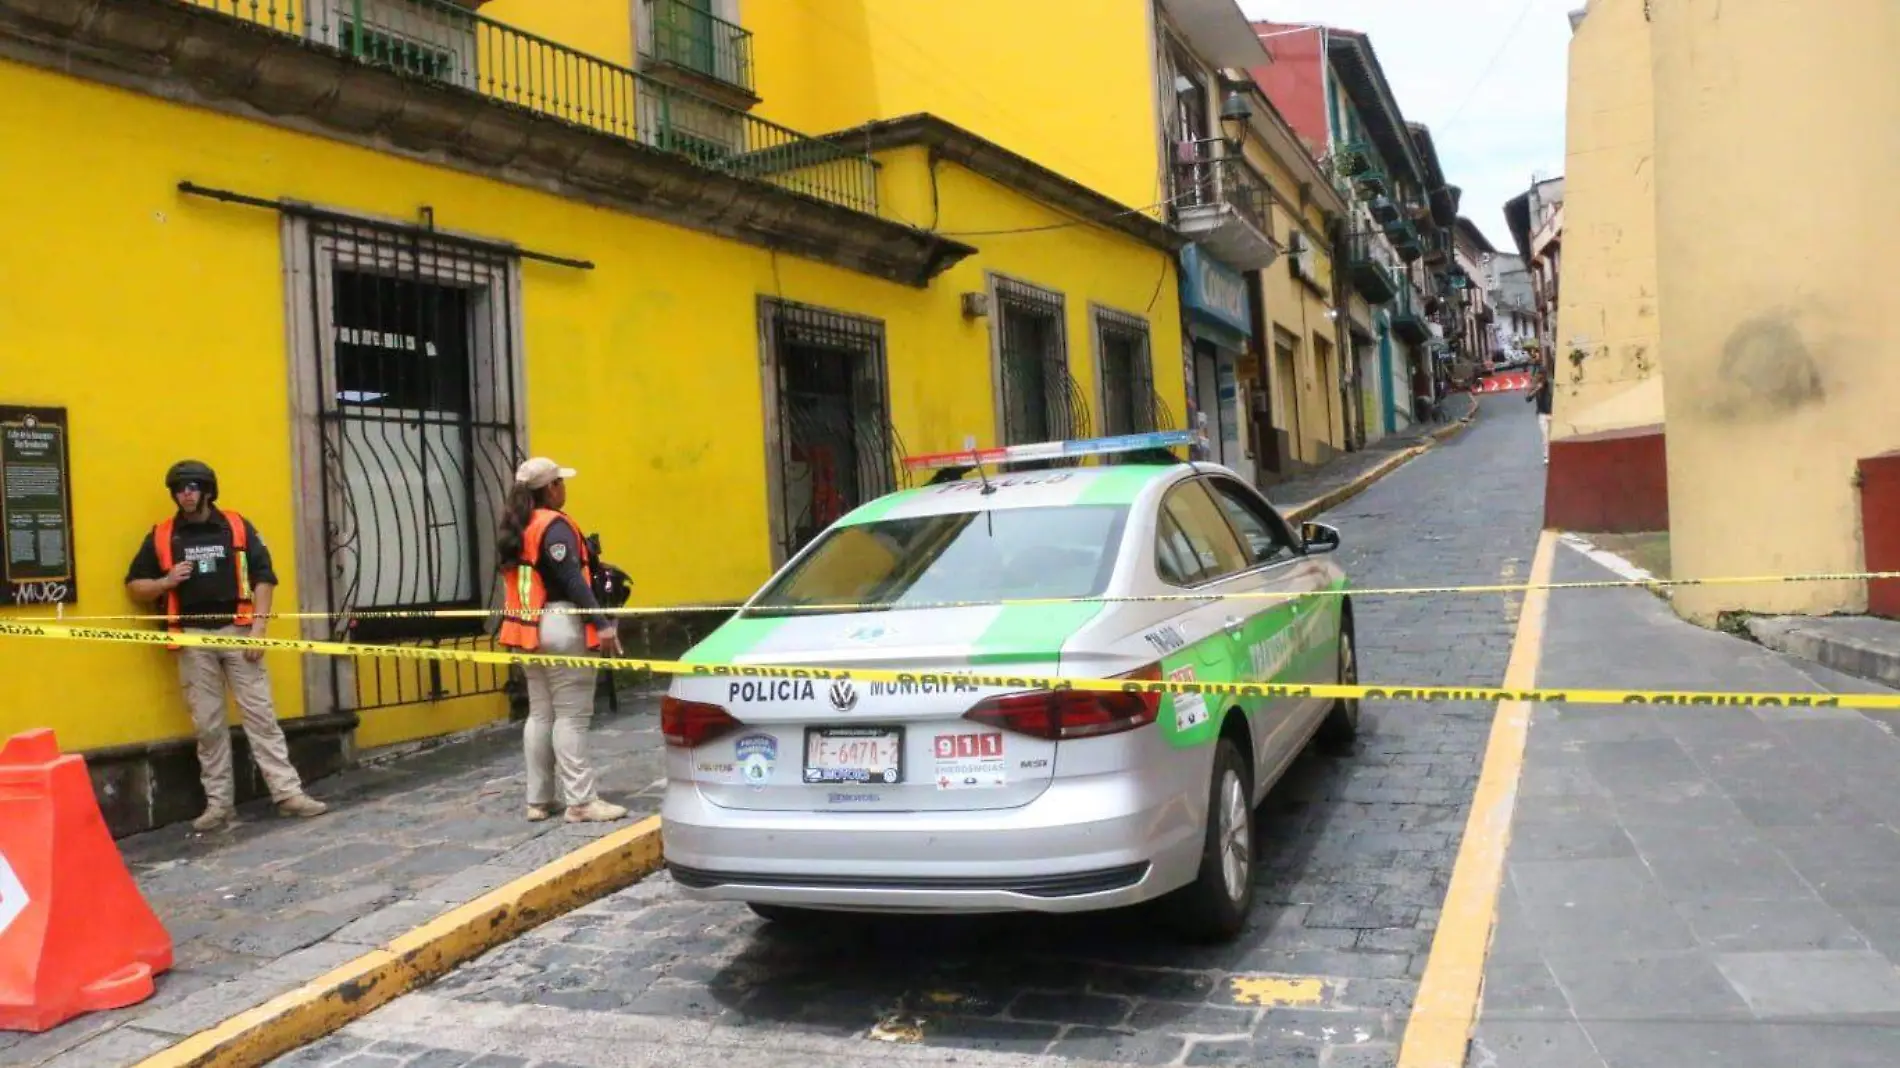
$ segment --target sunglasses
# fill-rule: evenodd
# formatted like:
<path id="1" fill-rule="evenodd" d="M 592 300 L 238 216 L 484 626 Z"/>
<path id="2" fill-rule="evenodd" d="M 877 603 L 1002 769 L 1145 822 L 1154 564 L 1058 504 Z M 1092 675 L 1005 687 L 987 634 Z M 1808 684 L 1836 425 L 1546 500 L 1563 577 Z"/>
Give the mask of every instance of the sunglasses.
<path id="1" fill-rule="evenodd" d="M 201 493 L 205 492 L 206 487 L 198 481 L 183 481 L 171 484 L 170 489 L 173 495 L 189 490 Z"/>

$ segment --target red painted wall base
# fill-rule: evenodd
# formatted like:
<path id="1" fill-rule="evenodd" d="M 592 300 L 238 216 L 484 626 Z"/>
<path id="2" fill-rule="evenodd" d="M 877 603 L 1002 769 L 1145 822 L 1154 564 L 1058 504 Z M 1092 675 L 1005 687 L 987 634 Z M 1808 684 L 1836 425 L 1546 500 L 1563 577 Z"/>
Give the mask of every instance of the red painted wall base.
<path id="1" fill-rule="evenodd" d="M 1871 571 L 1900 571 L 1900 451 L 1859 460 L 1861 524 L 1866 568 Z M 1900 580 L 1883 579 L 1869 581 L 1869 613 L 1900 619 Z"/>
<path id="2" fill-rule="evenodd" d="M 1547 473 L 1545 528 L 1581 532 L 1630 533 L 1668 530 L 1669 524 L 1665 436 L 1661 424 L 1573 437 L 1552 442 Z"/>

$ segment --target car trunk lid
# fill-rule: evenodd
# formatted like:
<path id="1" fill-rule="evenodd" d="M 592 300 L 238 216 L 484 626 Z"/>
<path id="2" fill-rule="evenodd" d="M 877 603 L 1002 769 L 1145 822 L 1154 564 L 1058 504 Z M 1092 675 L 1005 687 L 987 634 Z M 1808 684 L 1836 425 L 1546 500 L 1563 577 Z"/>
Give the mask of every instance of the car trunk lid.
<path id="1" fill-rule="evenodd" d="M 854 668 L 905 672 L 976 671 L 1048 675 L 1058 672 L 1061 644 L 1102 607 L 1097 603 L 1038 606 L 996 606 L 735 619 L 685 657 L 690 661 L 719 663 L 705 674 L 677 676 L 672 693 L 682 699 L 718 705 L 744 725 L 696 748 L 692 776 L 703 795 L 714 804 L 735 809 L 802 811 L 941 811 L 999 809 L 1026 805 L 1046 790 L 1056 768 L 1056 743 L 964 719 L 965 714 L 987 698 L 1018 690 L 943 679 L 913 682 L 798 678 L 798 668 Z"/>

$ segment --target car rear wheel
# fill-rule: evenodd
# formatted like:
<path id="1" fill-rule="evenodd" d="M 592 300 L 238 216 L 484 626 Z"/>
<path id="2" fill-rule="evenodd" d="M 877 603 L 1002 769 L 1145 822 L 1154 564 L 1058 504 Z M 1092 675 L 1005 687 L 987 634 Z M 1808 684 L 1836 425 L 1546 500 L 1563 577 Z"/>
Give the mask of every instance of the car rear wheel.
<path id="1" fill-rule="evenodd" d="M 1321 744 L 1330 749 L 1339 750 L 1349 749 L 1357 736 L 1360 718 L 1360 699 L 1342 697 L 1335 701 L 1318 733 Z M 1338 682 L 1343 685 L 1357 685 L 1359 680 L 1357 665 L 1355 636 L 1351 619 L 1348 615 L 1342 621 L 1338 645 Z"/>
<path id="2" fill-rule="evenodd" d="M 1176 892 L 1169 904 L 1169 920 L 1180 934 L 1195 941 L 1228 942 L 1243 931 L 1252 903 L 1254 864 L 1251 776 L 1238 745 L 1229 737 L 1221 737 L 1216 744 L 1209 793 L 1204 848 L 1197 880 Z"/>

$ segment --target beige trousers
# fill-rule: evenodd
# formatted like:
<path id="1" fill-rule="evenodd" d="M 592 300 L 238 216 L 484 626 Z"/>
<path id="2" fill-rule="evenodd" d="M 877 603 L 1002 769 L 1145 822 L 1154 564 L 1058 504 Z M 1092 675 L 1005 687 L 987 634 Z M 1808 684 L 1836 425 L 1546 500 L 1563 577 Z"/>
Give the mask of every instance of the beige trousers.
<path id="1" fill-rule="evenodd" d="M 234 809 L 234 787 L 230 733 L 227 719 L 225 689 L 227 683 L 242 715 L 241 722 L 254 757 L 273 801 L 280 802 L 303 793 L 300 777 L 290 761 L 286 739 L 275 714 L 268 675 L 262 662 L 250 662 L 241 649 L 183 648 L 177 652 L 180 683 L 193 718 L 202 782 L 209 809 Z M 231 636 L 248 635 L 249 627 L 228 626 L 209 633 Z"/>
<path id="2" fill-rule="evenodd" d="M 594 707 L 597 671 L 589 668 L 557 668 L 535 665 L 524 666 L 530 709 L 524 728 L 524 742 L 528 803 L 552 807 L 584 805 L 597 798 L 596 775 L 586 757 L 586 737 Z M 544 616 L 541 623 L 541 651 L 555 655 L 587 655 L 585 634 L 578 616 L 558 614 Z M 568 602 L 550 602 L 549 607 L 573 608 Z"/>

